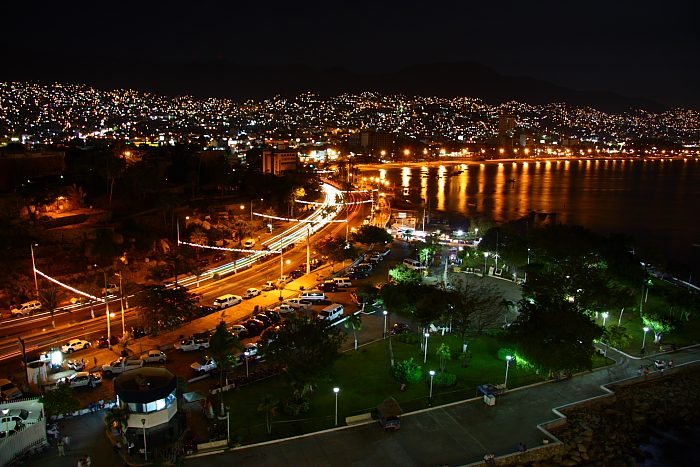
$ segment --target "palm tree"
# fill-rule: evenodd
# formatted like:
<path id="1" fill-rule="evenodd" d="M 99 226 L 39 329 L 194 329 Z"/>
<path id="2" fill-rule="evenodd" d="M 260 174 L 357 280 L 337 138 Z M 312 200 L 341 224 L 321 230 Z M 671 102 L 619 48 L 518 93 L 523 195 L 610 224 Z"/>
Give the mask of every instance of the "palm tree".
<path id="1" fill-rule="evenodd" d="M 363 324 L 361 318 L 358 314 L 352 314 L 346 318 L 344 324 L 346 328 L 352 328 L 354 336 L 354 347 L 356 351 L 358 347 L 358 342 L 356 334 L 356 330 L 361 330 Z"/>
<path id="2" fill-rule="evenodd" d="M 149 280 L 159 285 L 163 283 L 167 276 L 166 268 L 165 264 L 157 263 L 152 266 L 148 268 L 147 274 L 145 278 L 147 281 Z"/>
<path id="3" fill-rule="evenodd" d="M 94 297 L 98 297 L 101 292 L 101 286 L 94 282 L 87 282 L 80 287 L 81 290 L 87 294 Z M 91 311 L 91 316 L 93 320 L 95 318 L 94 305 L 97 301 L 92 299 L 86 299 L 89 300 Z"/>
<path id="4" fill-rule="evenodd" d="M 232 349 L 243 350 L 243 346 L 238 338 L 233 335 L 228 331 L 226 323 L 222 320 L 216 329 L 215 333 L 210 340 L 210 344 L 209 351 L 212 359 L 216 362 L 220 377 L 220 384 L 222 388 L 225 384 L 225 380 L 229 372 L 235 369 L 238 360 L 233 355 Z M 224 407 L 223 390 L 220 393 L 221 414 L 224 414 Z"/>
<path id="5" fill-rule="evenodd" d="M 267 432 L 270 436 L 272 427 L 271 422 L 271 417 L 275 417 L 278 413 L 277 409 L 277 405 L 279 401 L 275 399 L 271 394 L 267 394 L 262 397 L 257 411 L 265 412 L 266 416 L 266 422 Z"/>
<path id="6" fill-rule="evenodd" d="M 200 228 L 195 228 L 190 237 L 190 242 L 194 244 L 199 245 L 206 246 L 208 242 L 208 238 L 205 232 Z M 200 248 L 196 248 L 198 259 L 199 257 Z"/>
<path id="7" fill-rule="evenodd" d="M 64 291 L 49 282 L 46 287 L 39 291 L 38 299 L 41 304 L 42 308 L 50 312 L 53 327 L 55 328 L 54 312 L 59 308 L 59 305 L 65 295 Z"/>
<path id="8" fill-rule="evenodd" d="M 110 429 L 116 428 L 120 435 L 123 434 L 124 428 L 128 427 L 128 423 L 130 415 L 130 410 L 127 404 L 122 407 L 114 407 L 107 410 L 104 420 Z"/>
<path id="9" fill-rule="evenodd" d="M 130 332 L 126 331 L 122 337 L 119 342 L 119 346 L 122 350 L 122 354 L 128 355 L 129 347 L 133 342 L 133 338 Z"/>

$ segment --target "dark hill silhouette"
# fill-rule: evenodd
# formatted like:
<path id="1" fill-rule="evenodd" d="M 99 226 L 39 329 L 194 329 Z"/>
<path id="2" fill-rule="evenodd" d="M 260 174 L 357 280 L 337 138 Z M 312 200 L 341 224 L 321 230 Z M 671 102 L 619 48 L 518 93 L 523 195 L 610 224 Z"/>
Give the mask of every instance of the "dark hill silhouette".
<path id="1" fill-rule="evenodd" d="M 438 63 L 426 65 L 413 65 L 392 73 L 357 73 L 338 68 L 330 68 L 319 71 L 301 64 L 278 66 L 246 66 L 222 60 L 208 61 L 169 62 L 164 63 L 102 57 L 72 57 L 2 46 L 0 50 L 0 81 L 38 81 L 45 84 L 56 82 L 88 85 L 102 90 L 131 89 L 165 95 L 190 95 L 197 98 L 220 97 L 239 102 L 268 99 L 274 96 L 293 97 L 306 92 L 313 92 L 325 97 L 346 93 L 377 92 L 384 94 L 418 95 L 451 98 L 459 96 L 480 98 L 490 104 L 517 101 L 536 105 L 560 102 L 582 107 L 588 106 L 610 113 L 618 113 L 635 109 L 642 109 L 652 112 L 662 112 L 668 108 L 650 100 L 626 97 L 611 92 L 594 90 L 577 91 L 529 77 L 502 76 L 487 66 L 477 63 Z"/>

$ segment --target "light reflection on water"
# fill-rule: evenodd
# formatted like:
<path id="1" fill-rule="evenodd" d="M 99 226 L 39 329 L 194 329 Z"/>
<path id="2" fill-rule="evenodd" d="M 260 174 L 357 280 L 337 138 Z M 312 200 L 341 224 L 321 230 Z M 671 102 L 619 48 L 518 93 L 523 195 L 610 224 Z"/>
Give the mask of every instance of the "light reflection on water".
<path id="1" fill-rule="evenodd" d="M 382 174 L 379 170 L 367 171 L 365 177 L 378 176 L 402 187 L 412 188 L 411 195 L 414 202 L 429 198 L 430 209 L 457 212 L 469 217 L 488 216 L 500 221 L 516 220 L 531 211 L 543 214 L 556 213 L 557 222 L 577 224 L 604 234 L 612 232 L 628 233 L 643 242 L 656 242 L 665 253 L 682 260 L 689 253 L 692 242 L 700 244 L 700 161 L 693 159 L 688 161 L 648 159 L 644 160 L 593 160 L 591 159 L 504 163 L 494 162 L 382 168 Z"/>

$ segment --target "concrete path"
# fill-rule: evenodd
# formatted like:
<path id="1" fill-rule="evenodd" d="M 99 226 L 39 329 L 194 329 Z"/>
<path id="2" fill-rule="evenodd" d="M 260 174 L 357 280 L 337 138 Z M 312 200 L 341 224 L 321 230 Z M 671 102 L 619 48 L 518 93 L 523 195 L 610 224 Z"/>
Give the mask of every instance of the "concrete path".
<path id="1" fill-rule="evenodd" d="M 571 380 L 537 385 L 509 392 L 500 397 L 497 406 L 487 407 L 481 398 L 402 416 L 402 429 L 395 432 L 385 432 L 375 424 L 337 430 L 297 439 L 239 449 L 228 453 L 187 460 L 184 465 L 210 467 L 222 464 L 244 466 L 354 466 L 374 465 L 407 467 L 411 466 L 462 465 L 480 461 L 488 451 L 500 456 L 515 452 L 520 442 L 532 447 L 542 445 L 542 435 L 535 425 L 557 418 L 551 409 L 604 394 L 601 385 L 635 376 L 639 364 L 653 368 L 653 356 L 641 361 L 611 350 L 608 355 L 617 361 L 615 365 L 602 370 L 577 375 Z M 700 359 L 700 349 L 693 348 L 677 352 L 673 355 L 676 365 Z"/>

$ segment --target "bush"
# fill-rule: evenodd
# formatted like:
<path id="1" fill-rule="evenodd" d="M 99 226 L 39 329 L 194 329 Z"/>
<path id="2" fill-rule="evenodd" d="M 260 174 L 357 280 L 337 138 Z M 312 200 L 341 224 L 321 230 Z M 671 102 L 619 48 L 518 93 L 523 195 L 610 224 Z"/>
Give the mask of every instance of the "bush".
<path id="1" fill-rule="evenodd" d="M 400 382 L 406 384 L 415 384 L 422 380 L 422 367 L 415 363 L 411 357 L 410 359 L 396 364 L 390 370 L 391 375 Z"/>
<path id="2" fill-rule="evenodd" d="M 490 328 L 485 330 L 485 334 L 490 337 L 495 337 L 502 336 L 506 334 L 506 330 L 494 328 Z"/>
<path id="3" fill-rule="evenodd" d="M 219 280 L 220 280 L 220 275 L 217 273 L 215 273 L 212 277 L 213 281 L 215 282 Z"/>
<path id="4" fill-rule="evenodd" d="M 284 408 L 284 412 L 288 415 L 293 416 L 297 416 L 308 411 L 309 409 L 309 404 L 307 400 L 302 400 L 300 403 L 294 400 L 290 400 L 285 403 Z"/>
<path id="5" fill-rule="evenodd" d="M 435 386 L 441 387 L 445 387 L 454 386 L 456 383 L 456 378 L 457 380 L 456 374 L 445 372 L 439 372 L 434 376 L 434 380 L 433 382 Z"/>
<path id="6" fill-rule="evenodd" d="M 415 344 L 419 343 L 419 339 L 417 338 L 415 334 L 406 333 L 402 333 L 395 336 L 392 338 L 400 342 L 408 344 Z"/>

